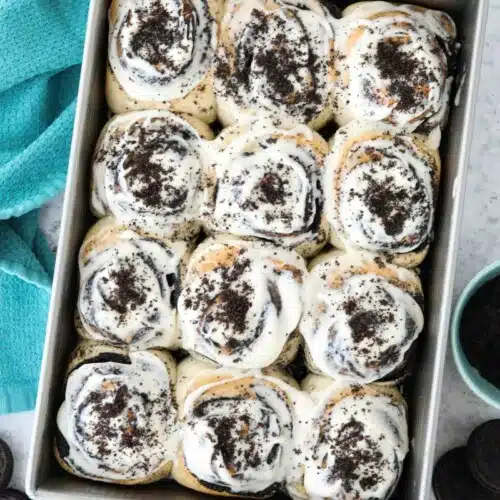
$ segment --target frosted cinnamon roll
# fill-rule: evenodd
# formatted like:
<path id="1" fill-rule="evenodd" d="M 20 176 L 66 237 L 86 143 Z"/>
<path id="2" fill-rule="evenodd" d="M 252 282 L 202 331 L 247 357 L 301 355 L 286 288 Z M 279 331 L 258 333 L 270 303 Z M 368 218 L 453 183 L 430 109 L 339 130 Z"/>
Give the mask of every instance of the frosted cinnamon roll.
<path id="1" fill-rule="evenodd" d="M 453 59 L 456 52 L 456 29 L 453 21 L 446 13 L 411 5 L 400 5 L 379 1 L 357 3 L 344 10 L 342 21 L 337 26 L 335 44 L 338 54 L 335 58 L 338 78 L 334 87 L 334 104 L 338 124 L 343 125 L 352 120 L 385 121 L 412 132 L 420 126 L 427 131 L 442 125 L 447 115 L 450 90 L 453 79 Z"/>
<path id="2" fill-rule="evenodd" d="M 64 399 L 57 416 L 57 429 L 55 441 L 55 454 L 58 461 L 65 470 L 77 476 L 99 481 L 130 485 L 151 483 L 165 478 L 169 475 L 177 444 L 177 411 L 173 393 L 176 376 L 176 366 L 172 356 L 165 351 L 140 351 L 129 353 L 125 350 L 84 341 L 76 350 L 70 363 Z"/>
<path id="3" fill-rule="evenodd" d="M 300 342 L 300 337 L 295 330 L 299 322 L 302 311 L 302 284 L 307 272 L 302 258 L 296 253 L 265 242 L 242 241 L 226 237 L 206 239 L 193 254 L 189 263 L 185 284 L 180 296 L 178 305 L 180 330 L 182 335 L 182 346 L 194 356 L 222 366 L 241 368 L 263 368 L 274 363 L 284 365 L 290 363 L 296 355 Z"/>
<path id="4" fill-rule="evenodd" d="M 171 474 L 178 483 L 202 493 L 227 496 L 243 496 L 253 498 L 266 498 L 272 496 L 284 482 L 293 446 L 293 437 L 298 425 L 297 408 L 309 408 L 309 401 L 277 375 L 267 376 L 257 371 L 245 372 L 224 369 L 199 371 L 191 380 L 180 405 L 182 433 L 181 445 Z"/>
<path id="5" fill-rule="evenodd" d="M 298 446 L 294 467 L 290 468 L 287 483 L 288 492 L 295 499 L 323 499 L 388 500 L 394 491 L 402 472 L 404 459 L 409 449 L 406 404 L 401 394 L 394 388 L 374 385 L 362 386 L 341 385 L 327 378 L 310 375 L 303 381 L 303 390 L 307 391 L 315 402 L 307 430 L 303 434 L 303 442 Z"/>
<path id="6" fill-rule="evenodd" d="M 332 251 L 313 260 L 309 275 L 304 285 L 304 313 L 299 327 L 306 343 L 306 362 L 310 371 L 337 379 L 365 383 L 400 377 L 413 346 L 423 328 L 424 318 L 422 310 L 423 296 L 420 280 L 413 271 L 393 265 L 379 257 L 363 252 L 350 252 Z"/>
<path id="7" fill-rule="evenodd" d="M 287 124 L 291 122 L 306 124 L 315 129 L 321 128 L 332 116 L 330 87 L 333 80 L 334 36 L 332 18 L 325 6 L 316 0 L 228 0 L 225 5 L 221 27 L 214 82 L 219 119 L 226 127 L 245 115 L 267 113 Z"/>
<path id="8" fill-rule="evenodd" d="M 387 254 L 394 263 L 407 267 L 414 267 L 421 263 L 426 256 L 432 236 L 439 185 L 441 165 L 439 153 L 425 142 L 421 136 L 397 132 L 388 125 L 353 122 L 337 131 L 330 143 L 332 152 L 326 160 L 325 195 L 327 217 L 331 226 L 331 242 L 335 247 L 360 249 Z"/>
<path id="9" fill-rule="evenodd" d="M 109 106 L 114 113 L 150 109 L 168 109 L 172 111 L 191 114 L 210 124 L 216 117 L 212 66 L 216 46 L 217 20 L 220 14 L 220 0 L 113 0 L 109 12 L 109 47 L 106 83 L 106 95 Z"/>
<path id="10" fill-rule="evenodd" d="M 94 158 L 91 203 L 92 210 L 99 217 L 109 214 L 115 216 L 120 223 L 167 235 L 172 239 L 194 239 L 200 228 L 198 219 L 201 192 L 200 177 L 207 154 L 203 138 L 210 139 L 214 137 L 208 126 L 196 119 L 186 115 L 181 117 L 165 111 L 145 111 L 116 116 L 105 126 L 99 139 Z"/>
<path id="11" fill-rule="evenodd" d="M 328 223 L 323 214 L 323 180 L 325 156 L 328 152 L 328 145 L 321 137 L 304 126 L 296 126 L 292 129 L 278 128 L 269 120 L 260 118 L 238 123 L 224 130 L 212 144 L 216 153 L 215 159 L 205 176 L 205 198 L 202 212 L 206 232 L 220 232 L 272 241 L 285 247 L 292 248 L 305 257 L 315 255 L 325 244 L 328 238 Z"/>
<path id="12" fill-rule="evenodd" d="M 172 242 L 151 234 L 138 232 L 119 225 L 112 218 L 105 218 L 98 222 L 87 234 L 79 253 L 80 286 L 77 307 L 77 329 L 81 337 L 135 349 L 143 349 L 152 347 L 173 348 L 180 346 L 177 321 L 177 303 L 188 258 L 186 244 L 182 242 Z"/>

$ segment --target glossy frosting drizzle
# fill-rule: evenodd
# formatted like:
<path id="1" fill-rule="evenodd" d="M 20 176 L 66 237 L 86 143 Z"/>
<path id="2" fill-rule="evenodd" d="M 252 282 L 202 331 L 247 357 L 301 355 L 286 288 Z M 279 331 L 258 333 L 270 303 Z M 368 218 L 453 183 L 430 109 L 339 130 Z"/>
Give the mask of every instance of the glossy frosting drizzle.
<path id="1" fill-rule="evenodd" d="M 421 292 L 416 289 L 410 291 L 404 288 L 418 280 L 412 271 L 388 264 L 377 272 L 375 262 L 365 255 L 348 253 L 337 258 L 333 257 L 313 267 L 304 286 L 305 311 L 299 328 L 306 341 L 315 369 L 334 378 L 366 383 L 378 380 L 388 375 L 403 364 L 406 354 L 423 329 L 424 319 L 422 310 L 416 299 Z"/>
<path id="2" fill-rule="evenodd" d="M 269 366 L 279 357 L 290 335 L 298 325 L 302 310 L 302 282 L 307 272 L 303 259 L 295 253 L 264 242 L 226 241 L 208 240 L 197 249 L 190 261 L 186 283 L 179 300 L 179 316 L 183 347 L 220 365 L 242 368 L 259 368 Z"/>
<path id="3" fill-rule="evenodd" d="M 257 237 L 275 242 L 286 247 L 293 247 L 313 240 L 319 236 L 323 203 L 323 189 L 322 180 L 325 153 L 314 144 L 315 136 L 303 125 L 290 130 L 278 129 L 267 119 L 254 120 L 240 128 L 229 128 L 219 136 L 213 145 L 218 150 L 212 173 L 214 178 L 211 184 L 216 186 L 212 193 L 208 195 L 204 210 L 205 219 L 209 228 L 216 231 Z"/>
<path id="4" fill-rule="evenodd" d="M 160 111 L 145 111 L 116 116 L 107 126 L 94 160 L 94 186 L 92 194 L 92 204 L 95 211 L 100 214 L 113 214 L 121 223 L 167 234 L 174 230 L 177 225 L 194 220 L 198 217 L 200 198 L 200 179 L 204 157 L 204 145 L 197 131 L 181 118 L 168 112 Z"/>
<path id="5" fill-rule="evenodd" d="M 65 399 L 58 413 L 57 424 L 69 447 L 69 453 L 64 459 L 76 472 L 85 476 L 109 481 L 120 480 L 136 480 L 147 477 L 159 470 L 165 463 L 173 459 L 175 452 L 174 432 L 177 412 L 174 405 L 170 388 L 171 380 L 165 366 L 159 358 L 147 352 L 130 353 L 130 364 L 112 362 L 84 364 L 72 372 L 68 380 Z"/>
<path id="6" fill-rule="evenodd" d="M 396 132 L 381 124 L 366 125 L 352 122 L 338 131 L 331 143 L 332 152 L 326 160 L 326 183 L 325 193 L 327 217 L 335 233 L 345 246 L 373 251 L 404 254 L 427 245 L 433 226 L 440 169 L 438 156 L 416 137 Z"/>
<path id="7" fill-rule="evenodd" d="M 94 339 L 121 345 L 126 344 L 132 348 L 141 349 L 151 347 L 171 347 L 177 340 L 177 302 L 180 291 L 180 263 L 186 250 L 186 245 L 181 242 L 170 243 L 149 237 L 141 236 L 132 231 L 128 230 L 121 233 L 113 244 L 90 252 L 87 256 L 80 258 L 80 291 L 78 301 L 78 310 L 84 327 Z"/>
<path id="8" fill-rule="evenodd" d="M 208 0 L 116 0 L 118 4 L 116 10 L 117 22 L 111 25 L 109 44 L 109 63 L 118 80 L 128 95 L 134 98 L 158 101 L 168 101 L 185 96 L 201 82 L 211 67 L 216 41 L 216 23 L 210 12 Z"/>
<path id="9" fill-rule="evenodd" d="M 383 120 L 411 131 L 427 120 L 426 129 L 441 125 L 446 115 L 452 78 L 451 59 L 455 52 L 456 28 L 451 18 L 446 13 L 409 5 L 395 5 L 385 2 L 376 1 L 357 6 L 336 25 L 336 64 L 339 77 L 334 89 L 334 107 L 340 109 L 338 118 L 342 125 L 353 119 L 379 121 Z"/>
<path id="10" fill-rule="evenodd" d="M 323 111 L 329 104 L 331 78 L 330 74 L 333 69 L 333 36 L 332 19 L 327 10 L 321 3 L 315 0 L 231 0 L 227 2 L 221 29 L 222 33 L 215 76 L 215 88 L 218 99 L 226 100 L 233 108 L 233 113 L 238 115 L 246 110 L 264 110 L 285 121 L 292 120 L 299 123 L 308 123 Z"/>

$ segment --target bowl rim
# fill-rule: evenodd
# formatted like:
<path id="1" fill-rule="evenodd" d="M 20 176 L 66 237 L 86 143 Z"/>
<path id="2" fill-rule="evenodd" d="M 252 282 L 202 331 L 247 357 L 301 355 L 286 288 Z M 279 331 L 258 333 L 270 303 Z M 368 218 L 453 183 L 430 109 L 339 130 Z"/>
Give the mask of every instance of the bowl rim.
<path id="1" fill-rule="evenodd" d="M 500 275 L 500 260 L 497 260 L 480 270 L 467 284 L 460 294 L 453 311 L 451 327 L 451 342 L 453 355 L 456 366 L 462 378 L 469 388 L 479 397 L 491 406 L 500 410 L 500 389 L 492 384 L 481 376 L 478 372 L 469 362 L 462 347 L 460 339 L 460 324 L 463 312 L 470 299 L 481 286 L 487 282 Z M 487 390 L 480 386 L 475 379 L 480 378 Z"/>

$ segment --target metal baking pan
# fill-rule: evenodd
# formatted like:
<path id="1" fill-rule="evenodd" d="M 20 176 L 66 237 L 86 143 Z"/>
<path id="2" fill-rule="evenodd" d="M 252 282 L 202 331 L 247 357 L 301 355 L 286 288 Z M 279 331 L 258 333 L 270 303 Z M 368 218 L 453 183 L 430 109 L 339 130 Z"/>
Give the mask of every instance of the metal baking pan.
<path id="1" fill-rule="evenodd" d="M 107 18 L 108 1 L 91 0 L 83 64 L 70 160 L 61 231 L 36 410 L 35 424 L 27 475 L 26 489 L 31 498 L 52 500 L 63 499 L 164 499 L 193 500 L 207 496 L 184 489 L 172 483 L 163 483 L 145 487 L 127 488 L 87 481 L 62 473 L 53 458 L 52 447 L 57 410 L 62 398 L 62 381 L 69 353 L 76 341 L 73 319 L 77 290 L 77 255 L 82 239 L 92 220 L 89 210 L 89 178 L 91 158 L 98 135 L 106 119 L 104 88 L 108 33 Z M 489 0 L 444 0 L 412 1 L 407 1 L 447 11 L 456 21 L 462 46 L 459 67 L 460 96 L 452 107 L 449 127 L 445 133 L 441 152 L 444 162 L 435 241 L 426 263 L 427 327 L 420 344 L 418 367 L 406 394 L 410 407 L 411 449 L 397 498 L 408 500 L 429 500 L 430 485 L 443 370 L 447 342 L 459 230 L 473 124 L 474 108 Z M 338 5 L 343 8 L 348 2 L 338 1 Z"/>

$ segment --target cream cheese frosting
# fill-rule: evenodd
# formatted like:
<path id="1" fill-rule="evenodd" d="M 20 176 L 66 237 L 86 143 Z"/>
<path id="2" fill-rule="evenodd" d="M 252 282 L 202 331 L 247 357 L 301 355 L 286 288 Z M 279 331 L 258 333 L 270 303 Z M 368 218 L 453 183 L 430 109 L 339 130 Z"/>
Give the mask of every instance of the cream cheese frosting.
<path id="1" fill-rule="evenodd" d="M 306 451 L 298 457 L 297 467 L 291 468 L 288 477 L 288 492 L 296 499 L 320 500 L 327 499 L 386 500 L 391 496 L 401 475 L 403 462 L 409 448 L 406 409 L 402 398 L 394 388 L 390 392 L 367 386 L 345 386 L 324 377 L 314 377 L 317 391 L 309 394 L 315 403 L 308 424 L 302 436 L 303 440 L 300 449 Z"/>
<path id="2" fill-rule="evenodd" d="M 294 252 L 263 242 L 219 238 L 206 240 L 195 252 L 190 261 L 184 287 L 179 298 L 179 325 L 182 332 L 182 342 L 184 348 L 219 365 L 242 368 L 262 368 L 272 364 L 281 353 L 290 335 L 298 325 L 302 311 L 302 283 L 307 273 L 303 259 Z"/>
<path id="3" fill-rule="evenodd" d="M 159 358 L 149 352 L 134 352 L 129 354 L 130 364 L 111 362 L 85 364 L 77 368 L 69 375 L 64 400 L 57 417 L 57 425 L 69 448 L 69 453 L 64 459 L 77 474 L 106 481 L 125 480 L 135 480 L 148 477 L 174 458 L 177 443 L 175 435 L 177 431 L 176 426 L 177 411 L 173 403 L 171 388 L 171 379 L 166 367 Z"/>
<path id="4" fill-rule="evenodd" d="M 231 0 L 226 3 L 225 12 L 221 25 L 221 42 L 219 46 L 214 85 L 222 121 L 227 125 L 250 113 L 265 111 L 285 124 L 290 122 L 309 123 L 321 114 L 330 104 L 330 85 L 333 79 L 333 19 L 326 8 L 316 0 Z"/>
<path id="5" fill-rule="evenodd" d="M 352 122 L 337 131 L 330 142 L 331 152 L 326 161 L 325 188 L 325 202 L 327 217 L 336 236 L 346 248 L 363 249 L 376 252 L 404 254 L 428 245 L 433 226 L 440 173 L 439 157 L 436 151 L 430 149 L 421 138 L 396 131 L 388 125 Z"/>
<path id="6" fill-rule="evenodd" d="M 313 370 L 335 378 L 360 383 L 369 383 L 384 378 L 402 365 L 406 355 L 423 328 L 424 318 L 421 307 L 416 300 L 421 292 L 419 280 L 412 271 L 392 265 L 366 253 L 349 252 L 328 258 L 312 267 L 304 287 L 305 306 L 299 329 L 306 340 L 308 361 Z"/>
<path id="7" fill-rule="evenodd" d="M 157 233 L 169 234 L 181 225 L 187 223 L 196 224 L 201 199 L 200 180 L 204 163 L 207 159 L 207 148 L 197 131 L 180 117 L 166 111 L 143 111 L 119 115 L 112 119 L 103 130 L 94 160 L 91 205 L 98 215 L 112 214 L 121 223 L 150 230 Z"/>
<path id="8" fill-rule="evenodd" d="M 154 101 L 170 101 L 185 96 L 199 84 L 210 70 L 216 44 L 216 23 L 211 13 L 207 0 L 119 0 L 116 9 L 117 22 L 110 25 L 109 50 L 109 63 L 120 84 L 131 98 Z"/>
<path id="9" fill-rule="evenodd" d="M 336 65 L 339 77 L 333 88 L 334 107 L 337 111 L 336 119 L 341 126 L 352 120 L 386 121 L 407 131 L 413 131 L 425 122 L 425 129 L 440 127 L 445 121 L 452 79 L 452 58 L 455 52 L 456 28 L 451 18 L 446 13 L 409 5 L 396 5 L 386 2 L 375 1 L 361 3 L 346 9 L 343 18 L 335 24 Z"/>
<path id="10" fill-rule="evenodd" d="M 323 182 L 324 160 L 327 150 L 325 141 L 304 126 L 298 126 L 288 129 L 278 127 L 268 118 L 247 120 L 222 132 L 213 144 L 215 158 L 212 168 L 210 190 L 205 192 L 205 202 L 203 208 L 204 220 L 209 230 L 266 239 L 287 247 L 293 247 L 327 237 L 321 231 L 321 218 L 323 207 Z"/>
<path id="11" fill-rule="evenodd" d="M 133 349 L 144 349 L 150 347 L 172 347 L 178 343 L 177 322 L 177 302 L 181 286 L 181 263 L 186 251 L 186 244 L 182 242 L 170 242 L 138 234 L 131 230 L 123 230 L 112 243 L 101 248 L 98 243 L 89 253 L 85 244 L 82 248 L 80 259 L 80 290 L 78 300 L 78 311 L 84 328 L 92 339 L 119 345 L 126 345 Z"/>

